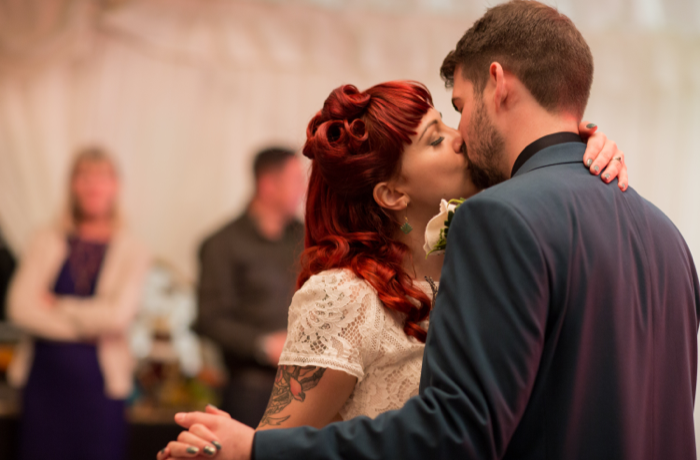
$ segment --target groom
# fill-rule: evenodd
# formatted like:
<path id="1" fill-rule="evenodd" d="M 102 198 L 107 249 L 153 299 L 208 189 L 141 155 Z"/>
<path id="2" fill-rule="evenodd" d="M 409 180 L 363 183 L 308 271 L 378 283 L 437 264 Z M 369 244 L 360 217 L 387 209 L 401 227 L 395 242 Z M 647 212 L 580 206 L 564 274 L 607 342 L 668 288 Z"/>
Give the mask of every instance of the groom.
<path id="1" fill-rule="evenodd" d="M 404 408 L 371 419 L 359 418 L 320 429 L 303 428 L 254 432 L 221 416 L 190 413 L 179 420 L 185 427 L 201 422 L 228 438 L 218 457 L 262 460 L 319 459 L 695 459 L 693 408 L 695 392 L 700 286 L 689 250 L 677 229 L 663 213 L 631 189 L 624 193 L 596 179 L 580 163 L 585 147 L 576 133 L 588 100 L 593 74 L 593 60 L 588 46 L 569 19 L 535 1 L 517 0 L 492 8 L 468 30 L 443 63 L 441 75 L 453 89 L 453 103 L 462 116 L 459 129 L 465 141 L 471 175 L 479 187 L 491 187 L 465 202 L 453 219 L 437 303 L 431 316 L 419 396 L 408 401 Z"/>

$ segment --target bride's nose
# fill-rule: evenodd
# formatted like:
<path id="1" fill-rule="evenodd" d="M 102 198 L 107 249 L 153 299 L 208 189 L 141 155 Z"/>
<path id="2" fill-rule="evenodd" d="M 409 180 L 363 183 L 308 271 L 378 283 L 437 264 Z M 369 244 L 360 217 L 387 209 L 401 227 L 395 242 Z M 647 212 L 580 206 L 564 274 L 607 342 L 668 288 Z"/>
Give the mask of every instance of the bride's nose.
<path id="1" fill-rule="evenodd" d="M 452 142 L 452 147 L 455 153 L 462 154 L 464 153 L 462 149 L 462 147 L 464 142 L 462 137 L 458 130 L 451 130 L 453 131 Z"/>

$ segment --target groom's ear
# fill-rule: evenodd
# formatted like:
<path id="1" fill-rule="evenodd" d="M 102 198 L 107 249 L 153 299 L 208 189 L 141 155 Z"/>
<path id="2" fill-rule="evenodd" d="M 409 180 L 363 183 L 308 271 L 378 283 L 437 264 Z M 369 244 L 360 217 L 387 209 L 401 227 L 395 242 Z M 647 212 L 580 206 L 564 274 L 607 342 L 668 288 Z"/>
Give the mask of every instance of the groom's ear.
<path id="1" fill-rule="evenodd" d="M 390 182 L 380 182 L 375 187 L 373 191 L 373 196 L 376 203 L 382 208 L 393 211 L 399 211 L 405 209 L 409 201 L 409 198 L 406 193 L 400 191 Z"/>
<path id="2" fill-rule="evenodd" d="M 509 92 L 505 73 L 501 64 L 497 62 L 492 62 L 489 68 L 489 85 L 492 87 L 494 108 L 497 112 L 503 110 L 508 100 Z"/>

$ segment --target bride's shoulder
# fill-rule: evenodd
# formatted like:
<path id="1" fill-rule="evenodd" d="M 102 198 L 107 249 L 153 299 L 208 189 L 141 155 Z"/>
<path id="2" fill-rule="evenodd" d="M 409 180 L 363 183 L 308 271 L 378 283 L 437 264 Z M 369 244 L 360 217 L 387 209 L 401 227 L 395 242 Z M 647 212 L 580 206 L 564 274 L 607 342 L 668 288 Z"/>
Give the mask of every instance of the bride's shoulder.
<path id="1" fill-rule="evenodd" d="M 344 268 L 325 270 L 311 276 L 298 291 L 302 291 L 315 290 L 319 288 L 329 291 L 345 291 L 349 290 L 356 291 L 371 292 L 376 293 L 373 287 L 366 281 L 355 274 L 351 269 Z"/>
<path id="2" fill-rule="evenodd" d="M 341 268 L 322 271 L 310 277 L 298 291 L 294 294 L 293 304 L 316 302 L 340 301 L 345 304 L 350 303 L 373 303 L 378 299 L 376 291 L 368 282 L 358 276 L 350 269 Z"/>
<path id="3" fill-rule="evenodd" d="M 385 323 L 380 301 L 375 292 L 368 283 L 354 274 L 351 270 L 341 269 L 322 271 L 309 278 L 294 296 L 289 310 L 287 342 L 279 363 L 297 365 L 301 363 L 342 370 L 362 380 L 366 365 L 374 360 L 378 352 Z"/>

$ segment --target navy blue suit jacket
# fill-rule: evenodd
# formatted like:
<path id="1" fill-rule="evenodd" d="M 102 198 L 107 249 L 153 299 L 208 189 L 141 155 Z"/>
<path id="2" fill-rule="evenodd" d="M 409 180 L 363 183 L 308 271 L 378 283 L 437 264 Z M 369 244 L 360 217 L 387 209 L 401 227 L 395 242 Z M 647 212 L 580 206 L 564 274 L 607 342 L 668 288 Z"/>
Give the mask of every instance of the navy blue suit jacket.
<path id="1" fill-rule="evenodd" d="M 680 233 L 663 213 L 631 189 L 624 193 L 590 174 L 581 162 L 586 145 L 572 142 L 549 147 L 530 157 L 512 179 L 470 198 L 456 213 L 449 235 L 447 255 L 426 344 L 419 397 L 412 398 L 401 410 L 385 413 L 373 420 L 362 417 L 320 429 L 303 428 L 257 432 L 255 439 L 255 460 L 300 459 L 583 459 L 654 459 L 695 459 L 693 412 L 696 376 L 698 318 L 700 307 L 700 288 L 691 255 Z"/>

